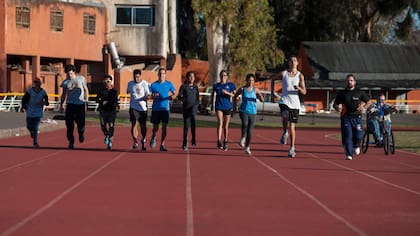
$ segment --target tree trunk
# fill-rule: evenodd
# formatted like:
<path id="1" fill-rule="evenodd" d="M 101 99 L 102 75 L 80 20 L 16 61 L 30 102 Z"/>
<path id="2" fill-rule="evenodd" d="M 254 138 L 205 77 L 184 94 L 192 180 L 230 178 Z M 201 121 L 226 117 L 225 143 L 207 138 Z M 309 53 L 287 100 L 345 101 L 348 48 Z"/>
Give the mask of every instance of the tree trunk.
<path id="1" fill-rule="evenodd" d="M 175 1 L 168 0 L 168 5 L 169 11 L 168 9 L 169 15 L 168 17 L 169 21 L 169 53 L 174 54 L 178 53 L 177 46 L 178 42 L 177 44 L 177 16 L 176 11 L 177 13 L 176 5 Z"/>
<path id="2" fill-rule="evenodd" d="M 209 76 L 209 85 L 213 84 L 220 81 L 219 72 L 223 69 L 227 69 L 227 63 L 228 65 L 226 54 L 227 56 L 227 45 L 229 41 L 229 32 L 228 27 L 224 27 L 224 26 L 221 20 L 217 20 L 207 24 L 207 31 L 206 29 L 207 39 L 208 54 L 209 68 L 210 71 Z"/>

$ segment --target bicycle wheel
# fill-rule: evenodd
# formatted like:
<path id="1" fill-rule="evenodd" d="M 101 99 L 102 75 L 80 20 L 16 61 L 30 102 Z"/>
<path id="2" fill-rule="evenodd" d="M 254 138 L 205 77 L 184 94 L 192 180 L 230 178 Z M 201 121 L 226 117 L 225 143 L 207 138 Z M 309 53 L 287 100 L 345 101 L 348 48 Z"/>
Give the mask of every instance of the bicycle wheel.
<path id="1" fill-rule="evenodd" d="M 395 154 L 395 142 L 394 137 L 392 129 L 391 132 L 389 136 L 389 141 L 390 145 L 389 146 L 389 150 L 391 154 Z"/>
<path id="2" fill-rule="evenodd" d="M 362 142 L 362 152 L 365 153 L 367 152 L 369 144 L 369 132 L 366 131 L 364 134 Z"/>
<path id="3" fill-rule="evenodd" d="M 389 141 L 390 134 L 389 136 L 388 133 L 384 133 L 383 136 L 383 141 L 384 151 L 386 155 L 388 155 L 390 148 L 390 141 L 389 143 L 390 139 Z"/>

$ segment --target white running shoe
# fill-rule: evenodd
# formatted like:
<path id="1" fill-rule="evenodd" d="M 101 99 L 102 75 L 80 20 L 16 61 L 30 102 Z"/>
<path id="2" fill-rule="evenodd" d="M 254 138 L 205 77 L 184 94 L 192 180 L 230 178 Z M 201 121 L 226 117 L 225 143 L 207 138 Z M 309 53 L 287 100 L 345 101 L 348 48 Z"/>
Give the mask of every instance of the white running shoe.
<path id="1" fill-rule="evenodd" d="M 241 138 L 239 143 L 240 147 L 243 147 L 241 148 L 245 147 L 245 138 Z"/>
<path id="2" fill-rule="evenodd" d="M 292 158 L 296 156 L 295 148 L 293 147 L 292 146 L 289 150 L 288 154 L 289 155 L 287 156 Z"/>
<path id="3" fill-rule="evenodd" d="M 356 155 L 360 155 L 360 147 L 356 147 L 354 150 L 354 152 Z"/>
<path id="4" fill-rule="evenodd" d="M 283 145 L 287 144 L 288 132 L 289 131 L 287 131 L 283 133 L 281 137 L 281 141 L 280 139 L 281 144 L 285 144 Z"/>
<path id="5" fill-rule="evenodd" d="M 156 146 L 156 137 L 152 137 L 150 142 L 150 146 L 151 148 L 155 148 Z"/>
<path id="6" fill-rule="evenodd" d="M 246 147 L 245 149 L 245 153 L 248 153 L 246 154 L 251 155 L 250 147 Z"/>
<path id="7" fill-rule="evenodd" d="M 352 160 L 352 156 L 346 156 L 345 160 Z"/>

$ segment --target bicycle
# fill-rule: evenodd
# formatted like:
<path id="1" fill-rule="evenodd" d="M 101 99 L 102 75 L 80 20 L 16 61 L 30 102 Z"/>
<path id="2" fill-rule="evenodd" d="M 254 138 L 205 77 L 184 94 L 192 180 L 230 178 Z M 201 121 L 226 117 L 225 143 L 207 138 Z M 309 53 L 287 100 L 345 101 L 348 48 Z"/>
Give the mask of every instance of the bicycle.
<path id="1" fill-rule="evenodd" d="M 393 132 L 391 126 L 391 122 L 388 123 L 389 124 L 389 128 L 386 126 L 387 124 L 387 122 L 382 121 L 383 129 L 383 141 L 384 151 L 386 155 L 390 154 L 388 153 L 395 154 L 395 141 Z M 391 131 L 389 132 L 389 134 L 387 130 Z"/>
<path id="2" fill-rule="evenodd" d="M 385 112 L 386 115 L 380 117 L 379 120 L 380 129 L 382 130 L 382 136 L 383 138 L 382 143 L 384 150 L 384 152 L 387 156 L 389 153 L 394 154 L 395 154 L 395 141 L 393 132 L 390 119 L 389 116 L 394 109 L 393 107 L 389 107 Z M 373 135 L 371 127 L 369 127 L 369 122 L 365 122 L 367 123 L 365 133 L 363 137 L 362 144 L 362 152 L 365 153 L 367 152 L 369 145 L 369 144 L 373 144 L 377 145 L 377 144 L 374 139 L 370 142 L 370 136 Z M 389 122 L 385 122 L 386 118 Z M 386 126 L 389 125 L 389 127 Z"/>

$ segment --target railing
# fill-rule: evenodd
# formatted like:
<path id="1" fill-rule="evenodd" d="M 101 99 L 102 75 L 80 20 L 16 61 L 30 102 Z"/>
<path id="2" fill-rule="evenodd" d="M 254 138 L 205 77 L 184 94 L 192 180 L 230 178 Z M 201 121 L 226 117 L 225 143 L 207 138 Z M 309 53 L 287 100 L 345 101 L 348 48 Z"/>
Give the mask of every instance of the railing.
<path id="1" fill-rule="evenodd" d="M 24 93 L 0 93 L 0 111 L 21 111 L 21 103 Z M 411 113 L 420 114 L 420 100 L 387 100 L 387 103 L 395 105 L 399 113 Z M 45 110 L 49 110 L 58 111 L 60 107 L 60 95 L 56 94 L 48 94 L 49 100 L 49 106 L 44 107 Z M 130 105 L 130 95 L 126 94 L 119 94 L 119 110 L 128 110 Z M 88 109 L 89 110 L 97 111 L 99 106 L 98 102 L 96 100 L 97 94 L 89 94 Z M 318 102 L 314 101 L 315 102 L 308 102 L 304 103 L 307 112 L 317 113 L 319 106 Z M 206 103 L 205 109 L 210 105 L 210 93 L 200 93 L 200 103 Z M 153 100 L 148 100 L 148 108 L 151 109 Z M 376 100 L 372 100 L 372 102 L 376 102 Z"/>
<path id="2" fill-rule="evenodd" d="M 21 109 L 22 98 L 24 94 L 22 93 L 0 93 L 0 111 L 9 111 L 14 110 L 20 113 Z"/>
<path id="3" fill-rule="evenodd" d="M 412 113 L 419 114 L 420 112 L 420 100 L 390 100 L 392 99 L 388 100 L 387 99 L 386 103 L 391 104 L 395 106 L 399 113 L 406 113 L 404 114 Z M 372 100 L 372 102 L 376 102 L 376 100 Z"/>

